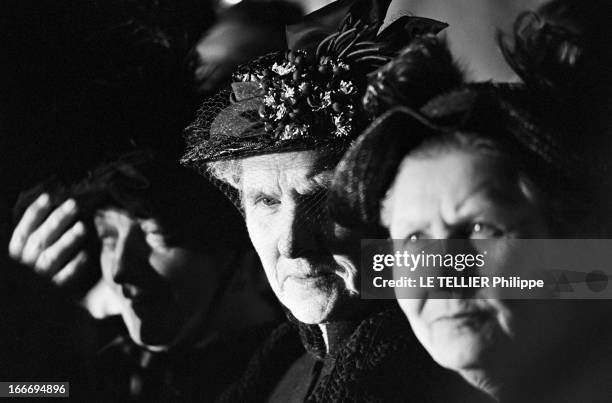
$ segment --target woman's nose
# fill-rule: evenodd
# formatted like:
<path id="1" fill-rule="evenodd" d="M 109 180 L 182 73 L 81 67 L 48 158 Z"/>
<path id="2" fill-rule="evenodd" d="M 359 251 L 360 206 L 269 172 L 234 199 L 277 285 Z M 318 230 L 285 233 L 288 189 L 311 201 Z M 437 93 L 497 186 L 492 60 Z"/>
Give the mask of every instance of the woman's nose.
<path id="1" fill-rule="evenodd" d="M 317 249 L 317 240 L 320 236 L 323 227 L 322 218 L 317 212 L 305 206 L 297 205 L 284 211 L 279 218 L 279 229 L 278 250 L 281 256 L 292 259 L 306 256 Z"/>

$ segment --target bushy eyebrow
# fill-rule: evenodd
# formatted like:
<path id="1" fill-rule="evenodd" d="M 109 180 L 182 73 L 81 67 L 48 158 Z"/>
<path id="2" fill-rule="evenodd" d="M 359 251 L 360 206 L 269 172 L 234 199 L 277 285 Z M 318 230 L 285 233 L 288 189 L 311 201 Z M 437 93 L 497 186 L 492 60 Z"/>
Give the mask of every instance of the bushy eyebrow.
<path id="1" fill-rule="evenodd" d="M 497 183 L 485 182 L 479 186 L 467 197 L 456 206 L 456 209 L 459 210 L 470 203 L 474 203 L 474 199 L 480 202 L 484 201 L 492 206 L 504 208 L 513 208 L 519 201 L 520 198 L 506 188 L 501 188 Z"/>
<path id="2" fill-rule="evenodd" d="M 399 233 L 406 234 L 401 236 L 401 239 L 408 239 L 411 234 L 418 232 L 422 232 L 427 231 L 429 226 L 427 222 L 423 221 L 402 221 L 401 224 Z"/>
<path id="3" fill-rule="evenodd" d="M 333 171 L 329 170 L 322 171 L 315 171 L 311 174 L 297 181 L 299 186 L 295 188 L 300 194 L 307 195 L 329 189 L 333 178 Z M 277 195 L 281 189 L 276 185 L 271 186 L 263 186 L 259 187 L 243 186 L 241 193 L 243 200 L 251 200 L 261 194 L 273 196 Z"/>
<path id="4" fill-rule="evenodd" d="M 516 205 L 518 201 L 514 194 L 507 189 L 499 186 L 496 182 L 484 181 L 476 186 L 461 200 L 455 205 L 455 212 L 459 212 L 467 206 L 471 209 L 468 211 L 464 211 L 457 217 L 460 221 L 471 218 L 472 216 L 498 208 L 504 208 L 502 209 L 512 208 Z M 403 219 L 401 222 L 401 233 L 407 234 L 427 230 L 429 222 L 416 217 L 412 219 Z M 476 212 L 470 211 L 474 206 L 477 202 L 478 208 L 482 208 L 484 203 L 485 210 Z"/>

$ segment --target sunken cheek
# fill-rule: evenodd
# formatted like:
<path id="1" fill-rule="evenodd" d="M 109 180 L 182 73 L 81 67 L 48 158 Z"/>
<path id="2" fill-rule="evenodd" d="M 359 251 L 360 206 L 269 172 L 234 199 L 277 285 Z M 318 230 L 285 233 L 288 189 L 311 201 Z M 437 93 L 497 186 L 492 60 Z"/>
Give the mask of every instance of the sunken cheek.
<path id="1" fill-rule="evenodd" d="M 274 261 L 278 259 L 277 237 L 275 229 L 267 220 L 256 217 L 253 217 L 254 213 L 247 211 L 247 216 L 246 221 L 248 233 L 252 243 L 261 260 L 268 266 L 268 262 Z"/>
<path id="2" fill-rule="evenodd" d="M 274 224 L 278 220 L 274 217 L 258 218 L 252 211 L 246 210 L 246 218 L 247 228 L 253 245 L 262 263 L 264 270 L 273 289 L 281 286 L 276 281 L 277 266 L 281 257 L 278 249 L 279 231 Z"/>
<path id="3" fill-rule="evenodd" d="M 276 249 L 278 234 L 278 229 L 276 224 L 280 218 L 273 215 L 262 216 L 261 215 L 254 206 L 246 209 L 246 222 L 249 235 L 253 244 L 259 253 L 264 253 L 268 255 L 272 253 L 279 253 Z"/>

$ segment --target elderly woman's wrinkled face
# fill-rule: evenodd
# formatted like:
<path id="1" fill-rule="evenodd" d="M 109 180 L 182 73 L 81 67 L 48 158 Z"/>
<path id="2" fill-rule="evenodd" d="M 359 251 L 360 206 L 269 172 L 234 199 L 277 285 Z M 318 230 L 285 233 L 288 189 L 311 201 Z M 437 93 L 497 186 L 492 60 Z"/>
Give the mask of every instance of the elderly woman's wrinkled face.
<path id="1" fill-rule="evenodd" d="M 138 219 L 119 209 L 109 208 L 96 212 L 95 225 L 101 244 L 101 265 L 104 278 L 116 292 L 122 303 L 122 316 L 132 339 L 138 344 L 161 348 L 166 348 L 178 340 L 183 333 L 192 329 L 201 319 L 210 304 L 217 282 L 215 266 L 210 258 L 198 252 L 173 244 L 167 230 L 155 219 Z"/>
<path id="2" fill-rule="evenodd" d="M 333 167 L 326 166 L 328 155 L 317 151 L 303 151 L 246 158 L 242 163 L 241 193 L 250 238 L 261 260 L 271 286 L 279 299 L 299 321 L 310 324 L 316 324 L 357 314 L 357 307 L 355 303 L 358 299 L 355 263 L 358 259 L 359 245 L 348 233 L 331 222 L 324 207 L 327 190 L 333 173 Z"/>
<path id="3" fill-rule="evenodd" d="M 507 243 L 512 238 L 547 238 L 547 229 L 533 193 L 517 172 L 508 168 L 499 157 L 491 153 L 475 153 L 450 149 L 419 156 L 405 158 L 383 204 L 381 219 L 390 232 L 391 238 L 400 240 L 469 238 L 474 239 L 494 239 L 495 244 Z M 436 361 L 444 367 L 462 372 L 478 368 L 485 369 L 492 363 L 512 366 L 511 362 L 520 342 L 540 337 L 536 333 L 541 327 L 533 324 L 546 322 L 547 316 L 531 301 L 506 301 L 478 293 L 464 296 L 455 289 L 436 289 L 437 294 L 447 292 L 447 299 L 428 299 L 426 290 L 421 295 L 421 299 L 399 299 L 399 304 L 407 316 L 417 337 Z"/>

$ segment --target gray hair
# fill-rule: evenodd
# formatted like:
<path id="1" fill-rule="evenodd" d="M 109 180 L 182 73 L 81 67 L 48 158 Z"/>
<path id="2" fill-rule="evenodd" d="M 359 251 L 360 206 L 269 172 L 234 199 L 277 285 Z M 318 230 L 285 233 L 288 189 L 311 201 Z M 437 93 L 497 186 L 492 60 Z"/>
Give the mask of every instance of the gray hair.
<path id="1" fill-rule="evenodd" d="M 232 160 L 225 160 L 209 162 L 207 165 L 207 174 L 214 179 L 222 182 L 240 191 L 242 172 L 242 166 L 241 159 L 234 159 Z"/>

